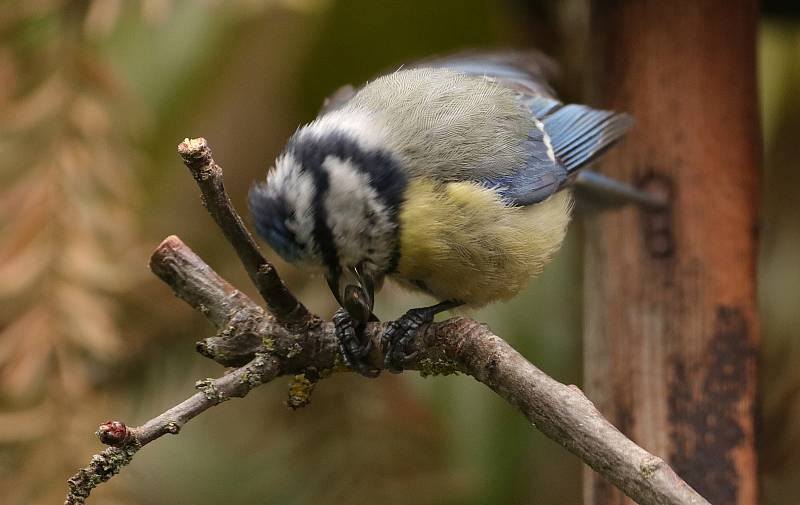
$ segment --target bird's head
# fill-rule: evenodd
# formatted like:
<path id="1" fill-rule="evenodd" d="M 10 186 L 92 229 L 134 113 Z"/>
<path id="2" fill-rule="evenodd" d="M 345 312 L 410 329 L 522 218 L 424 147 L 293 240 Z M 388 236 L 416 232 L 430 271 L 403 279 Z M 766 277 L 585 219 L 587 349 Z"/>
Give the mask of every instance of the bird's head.
<path id="1" fill-rule="evenodd" d="M 282 258 L 303 268 L 323 270 L 331 289 L 338 301 L 357 321 L 366 322 L 372 311 L 374 291 L 385 275 L 396 268 L 399 253 L 398 232 L 398 215 L 406 183 L 406 179 L 397 160 L 387 151 L 358 137 L 351 127 L 341 128 L 334 123 L 318 120 L 296 132 L 263 183 L 253 185 L 249 195 L 249 206 L 256 230 Z"/>

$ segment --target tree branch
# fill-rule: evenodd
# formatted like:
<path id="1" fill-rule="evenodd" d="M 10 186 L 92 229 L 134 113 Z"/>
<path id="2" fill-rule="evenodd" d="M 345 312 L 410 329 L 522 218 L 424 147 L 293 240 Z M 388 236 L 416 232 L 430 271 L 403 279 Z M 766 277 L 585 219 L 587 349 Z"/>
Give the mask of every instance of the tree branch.
<path id="1" fill-rule="evenodd" d="M 243 397 L 256 386 L 274 379 L 281 367 L 274 357 L 259 353 L 246 365 L 216 379 L 198 380 L 195 386 L 199 392 L 139 427 L 129 428 L 119 421 L 108 421 L 99 427 L 96 433 L 101 442 L 112 446 L 92 457 L 90 464 L 68 480 L 69 490 L 65 505 L 76 505 L 83 504 L 93 488 L 97 485 L 108 480 L 130 462 L 134 455 L 141 447 L 166 434 L 177 434 L 183 425 L 209 408 L 233 397 Z"/>
<path id="2" fill-rule="evenodd" d="M 171 235 L 158 247 L 151 257 L 151 270 L 172 288 L 176 295 L 207 316 L 217 329 L 217 334 L 196 344 L 202 354 L 226 366 L 241 367 L 222 377 L 197 382 L 200 392 L 139 427 L 129 428 L 117 421 L 105 423 L 97 430 L 101 441 L 113 446 L 94 456 L 91 463 L 71 479 L 67 504 L 82 504 L 92 488 L 116 474 L 140 448 L 165 434 L 176 434 L 187 421 L 228 398 L 245 396 L 251 389 L 282 375 L 295 375 L 289 406 L 304 405 L 313 384 L 333 371 L 348 371 L 341 363 L 332 324 L 312 315 L 304 316 L 302 327 L 286 314 L 298 314 L 297 308 L 279 315 L 272 311 L 289 308 L 294 299 L 275 273 L 260 292 L 284 297 L 280 304 L 267 300 L 268 313 L 219 276 L 178 238 Z M 675 474 L 666 462 L 642 449 L 612 426 L 576 386 L 563 385 L 546 375 L 485 326 L 469 319 L 457 318 L 427 326 L 409 345 L 416 356 L 406 367 L 426 375 L 465 373 L 479 380 L 516 407 L 544 434 L 559 443 L 636 501 L 643 504 L 708 504 L 705 500 Z M 185 141 L 179 148 L 191 169 L 200 158 L 217 173 L 212 184 L 197 176 L 207 207 L 251 273 L 267 265 L 230 204 L 221 183 L 221 169 L 214 164 L 205 141 Z M 365 331 L 374 344 L 371 359 L 374 367 L 382 369 L 383 359 L 378 343 L 386 324 L 372 322 Z M 203 156 L 184 155 L 192 152 L 191 145 L 199 146 Z"/>
<path id="3" fill-rule="evenodd" d="M 223 232 L 226 238 L 231 244 L 271 312 L 282 322 L 292 325 L 301 325 L 311 319 L 311 314 L 288 290 L 273 267 L 264 257 L 240 217 L 236 212 L 224 188 L 222 169 L 215 162 L 205 138 L 187 139 L 178 145 L 178 152 L 200 188 L 204 205 Z"/>

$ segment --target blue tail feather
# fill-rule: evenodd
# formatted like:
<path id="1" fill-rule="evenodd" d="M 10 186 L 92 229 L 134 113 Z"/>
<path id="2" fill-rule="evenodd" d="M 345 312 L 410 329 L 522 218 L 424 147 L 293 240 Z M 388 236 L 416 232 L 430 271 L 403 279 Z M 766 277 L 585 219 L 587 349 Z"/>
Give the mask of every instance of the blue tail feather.
<path id="1" fill-rule="evenodd" d="M 622 137 L 632 125 L 633 121 L 631 117 L 626 114 L 594 109 L 586 106 L 573 104 L 563 106 L 544 118 L 543 122 L 545 130 L 550 137 L 555 155 L 568 172 L 572 172 L 592 162 Z"/>

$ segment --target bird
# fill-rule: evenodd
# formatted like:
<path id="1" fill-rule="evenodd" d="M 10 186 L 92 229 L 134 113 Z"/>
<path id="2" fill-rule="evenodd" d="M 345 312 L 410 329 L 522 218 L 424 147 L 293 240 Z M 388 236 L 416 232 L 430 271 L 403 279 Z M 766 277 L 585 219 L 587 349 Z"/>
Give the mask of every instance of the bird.
<path id="1" fill-rule="evenodd" d="M 373 343 L 362 333 L 367 322 L 377 320 L 372 311 L 376 292 L 387 277 L 404 287 L 433 296 L 439 304 L 411 309 L 388 326 L 381 340 L 387 370 L 398 373 L 412 356 L 406 351 L 407 344 L 436 314 L 459 307 L 479 307 L 514 297 L 541 272 L 563 243 L 574 203 L 570 184 L 579 170 L 588 166 L 624 136 L 634 122 L 629 114 L 560 102 L 549 83 L 555 65 L 539 52 L 510 50 L 494 52 L 463 52 L 413 63 L 377 77 L 358 88 L 343 86 L 325 103 L 318 116 L 293 134 L 264 179 L 250 188 L 248 203 L 255 230 L 282 258 L 310 272 L 322 272 L 340 307 L 333 317 L 339 348 L 346 364 L 363 375 L 375 378 L 381 370 L 368 362 Z M 622 187 L 638 197 L 637 190 L 600 176 L 598 189 Z"/>

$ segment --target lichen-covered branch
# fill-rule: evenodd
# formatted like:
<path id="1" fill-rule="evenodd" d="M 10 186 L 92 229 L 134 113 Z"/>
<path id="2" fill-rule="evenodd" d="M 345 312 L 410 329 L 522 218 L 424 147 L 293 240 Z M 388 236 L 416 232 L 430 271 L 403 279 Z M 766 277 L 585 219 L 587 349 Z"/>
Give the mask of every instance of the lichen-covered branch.
<path id="1" fill-rule="evenodd" d="M 132 443 L 123 447 L 109 447 L 92 457 L 89 465 L 81 469 L 68 480 L 69 491 L 64 505 L 80 505 L 84 503 L 93 489 L 98 485 L 108 480 L 119 472 L 121 468 L 129 463 L 140 447 Z"/>
<path id="2" fill-rule="evenodd" d="M 94 457 L 91 464 L 70 479 L 69 504 L 83 503 L 93 487 L 109 478 L 130 461 L 137 449 L 165 434 L 176 434 L 184 424 L 205 410 L 229 398 L 243 396 L 253 388 L 282 375 L 293 375 L 288 406 L 295 408 L 306 404 L 311 390 L 320 379 L 335 371 L 348 371 L 341 363 L 332 324 L 310 314 L 303 319 L 303 324 L 274 312 L 275 306 L 268 301 L 266 311 L 219 276 L 179 239 L 172 235 L 164 240 L 152 255 L 150 267 L 178 296 L 207 317 L 217 329 L 217 334 L 197 343 L 197 351 L 223 365 L 241 367 L 222 377 L 197 382 L 200 392 L 137 428 L 129 428 L 117 421 L 105 423 L 97 432 L 101 440 L 113 446 Z M 425 327 L 410 344 L 409 351 L 417 353 L 407 367 L 424 375 L 469 374 L 518 408 L 543 433 L 566 448 L 636 501 L 643 504 L 708 504 L 705 500 L 675 474 L 664 461 L 642 449 L 611 425 L 577 387 L 559 383 L 534 366 L 484 325 L 465 318 L 455 318 Z M 233 227 L 245 231 L 222 188 L 220 172 L 216 183 L 203 189 L 206 205 L 244 262 L 265 262 L 258 251 L 240 251 L 254 246 L 248 233 L 245 241 Z M 370 358 L 375 368 L 382 368 L 383 358 L 378 343 L 386 324 L 370 323 L 365 334 L 375 342 Z M 289 294 L 275 273 L 272 289 Z M 221 171 L 212 161 L 205 164 Z M 203 159 L 212 160 L 209 150 Z M 208 150 L 203 140 L 200 151 Z M 277 305 L 286 309 L 290 303 Z"/>
<path id="3" fill-rule="evenodd" d="M 254 388 L 275 378 L 280 373 L 280 364 L 273 356 L 257 352 L 249 363 L 219 378 L 199 380 L 195 386 L 199 391 L 182 402 L 136 428 L 130 428 L 118 421 L 108 421 L 99 427 L 96 434 L 102 443 L 112 446 L 92 457 L 90 464 L 68 480 L 69 490 L 65 505 L 76 505 L 83 504 L 93 488 L 117 474 L 123 466 L 127 465 L 140 448 L 166 434 L 177 434 L 186 423 L 209 408 L 229 399 L 244 397 Z"/>

